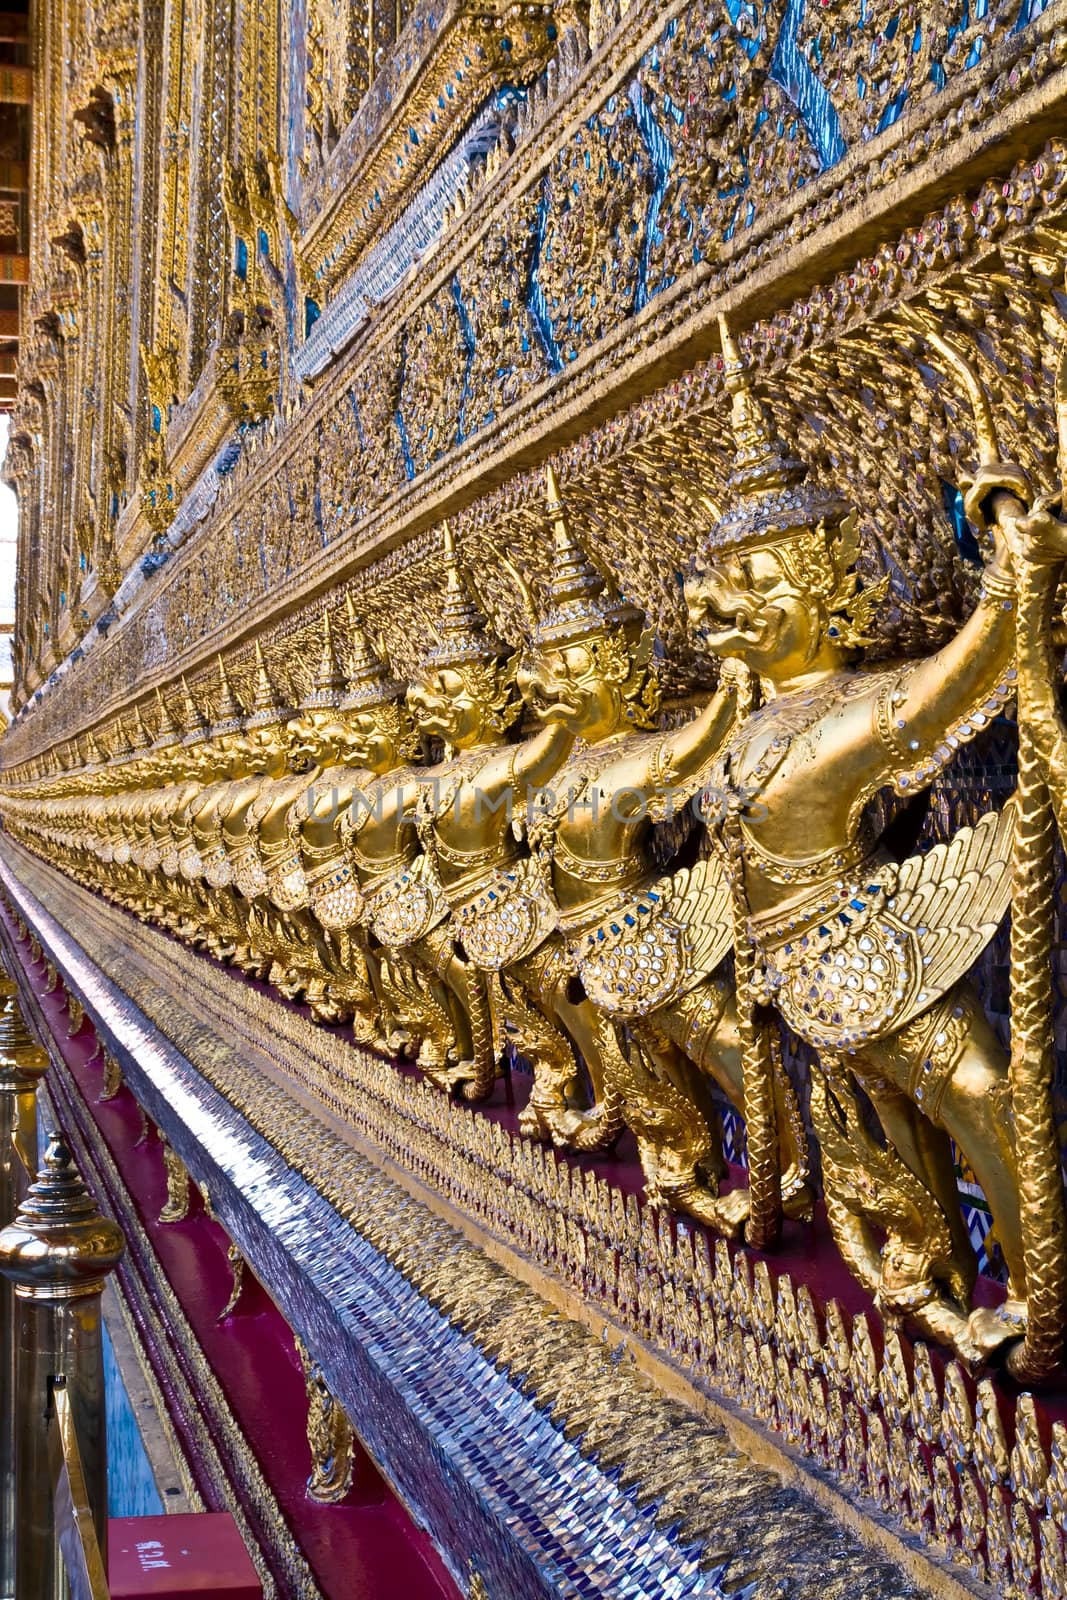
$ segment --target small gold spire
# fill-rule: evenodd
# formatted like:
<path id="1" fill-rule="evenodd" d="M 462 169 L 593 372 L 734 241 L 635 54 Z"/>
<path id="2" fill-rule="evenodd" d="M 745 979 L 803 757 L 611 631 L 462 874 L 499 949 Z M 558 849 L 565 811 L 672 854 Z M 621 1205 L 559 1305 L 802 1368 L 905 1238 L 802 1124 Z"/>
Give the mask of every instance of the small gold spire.
<path id="1" fill-rule="evenodd" d="M 719 323 L 725 389 L 731 395 L 731 426 L 736 446 L 732 471 L 727 482 L 726 507 L 708 541 L 705 562 L 731 551 L 764 547 L 784 541 L 823 522 L 838 523 L 848 512 L 848 505 L 835 489 L 807 483 L 808 468 L 803 461 L 787 453 L 776 433 L 772 420 L 755 392 L 751 377 L 726 318 L 720 314 Z"/>
<path id="2" fill-rule="evenodd" d="M 311 689 L 302 702 L 301 709 L 333 708 L 339 705 L 347 686 L 346 677 L 337 652 L 330 612 L 328 608 L 323 611 L 322 628 L 322 650 L 318 666 L 313 678 Z"/>
<path id="3" fill-rule="evenodd" d="M 166 746 L 174 743 L 180 739 L 181 731 L 173 719 L 161 689 L 157 686 L 155 691 L 158 715 L 158 723 L 156 737 L 154 742 L 156 747 Z"/>
<path id="4" fill-rule="evenodd" d="M 202 738 L 209 732 L 209 725 L 193 693 L 184 673 L 180 680 L 183 699 L 183 709 L 185 728 L 185 742 L 191 742 Z"/>
<path id="5" fill-rule="evenodd" d="M 151 738 L 138 706 L 134 705 L 131 716 L 130 748 L 135 754 L 151 747 Z"/>
<path id="6" fill-rule="evenodd" d="M 487 619 L 474 600 L 460 570 L 454 534 L 447 518 L 442 525 L 445 566 L 445 590 L 440 618 L 435 624 L 437 642 L 424 657 L 421 665 L 433 669 L 494 660 L 507 655 L 507 647 L 492 635 Z"/>
<path id="7" fill-rule="evenodd" d="M 554 470 L 550 463 L 545 469 L 546 511 L 552 523 L 553 562 L 548 587 L 548 611 L 534 630 L 534 640 L 541 647 L 576 640 L 607 628 L 642 620 L 639 610 L 620 599 L 594 565 L 573 533 Z"/>
<path id="8" fill-rule="evenodd" d="M 242 712 L 234 694 L 221 653 L 217 659 L 219 678 L 219 695 L 214 714 L 214 719 L 211 730 L 213 735 L 235 730 L 240 724 Z"/>
<path id="9" fill-rule="evenodd" d="M 132 753 L 123 718 L 117 716 L 110 735 L 110 754 L 112 760 L 123 760 Z"/>
<path id="10" fill-rule="evenodd" d="M 401 698 L 405 688 L 392 676 L 376 650 L 357 613 L 351 591 L 346 593 L 346 611 L 349 639 L 348 686 L 339 709 L 358 710 Z"/>

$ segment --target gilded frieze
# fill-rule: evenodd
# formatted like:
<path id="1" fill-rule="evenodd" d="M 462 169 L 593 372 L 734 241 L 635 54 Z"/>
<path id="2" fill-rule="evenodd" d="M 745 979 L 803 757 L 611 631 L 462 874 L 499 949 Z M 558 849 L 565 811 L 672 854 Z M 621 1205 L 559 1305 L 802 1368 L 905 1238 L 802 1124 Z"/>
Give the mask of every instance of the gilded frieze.
<path id="1" fill-rule="evenodd" d="M 514 373 L 518 370 L 522 371 L 530 370 L 530 363 L 542 359 L 545 373 L 550 370 L 549 350 L 545 350 L 544 338 L 537 332 L 531 340 L 531 321 L 535 329 L 541 328 L 549 333 L 549 339 L 552 339 L 552 320 L 541 319 L 541 323 L 533 314 L 539 305 L 536 290 L 536 250 L 530 263 L 530 274 L 523 299 L 522 311 L 513 317 L 507 318 L 507 326 L 493 335 L 503 347 L 501 354 L 504 360 L 498 360 L 492 369 L 500 374 Z M 658 98 L 657 107 L 653 105 L 653 96 L 646 91 L 640 91 L 640 76 L 648 78 L 653 58 L 647 54 L 641 60 L 641 65 L 637 77 L 630 79 L 629 100 L 624 102 L 630 110 L 640 110 L 640 121 L 643 126 L 643 148 L 657 175 L 654 189 L 661 189 L 665 177 L 668 191 L 670 187 L 673 157 L 664 153 L 664 146 L 656 159 L 650 154 L 657 146 L 657 136 L 653 136 L 653 125 L 661 135 L 665 127 L 669 132 L 671 124 L 667 99 L 673 104 L 672 98 Z M 669 194 L 659 195 L 654 194 L 646 198 L 646 203 L 635 206 L 635 216 L 643 216 L 643 232 L 640 236 L 640 247 L 637 252 L 638 260 L 638 278 L 641 271 L 641 262 L 646 262 L 645 273 L 653 260 L 657 237 L 669 238 L 673 228 L 670 222 L 670 205 Z M 480 368 L 480 353 L 478 349 L 477 316 L 467 318 L 468 326 L 460 326 L 461 346 L 453 351 L 453 357 L 465 365 L 470 361 L 470 373 L 480 375 L 485 368 Z M 499 435 L 498 412 L 495 405 L 492 410 L 486 404 L 483 395 L 478 394 L 477 386 L 472 384 L 468 402 L 464 407 L 464 417 L 470 410 L 470 416 L 476 425 L 479 411 L 488 411 L 494 419 L 494 426 L 490 433 Z M 591 286 L 577 281 L 573 286 L 573 304 L 566 313 L 570 321 L 574 319 L 574 310 L 581 305 L 586 317 L 591 315 L 595 323 L 595 306 L 590 311 L 590 302 L 595 296 Z M 1022 70 L 1020 66 L 1013 72 L 1014 88 L 1021 91 L 1027 81 L 1027 74 L 1032 79 L 1038 64 L 1038 56 L 1033 56 L 1024 65 L 1028 70 Z M 379 437 L 389 437 L 389 431 L 393 434 L 392 442 L 395 446 L 394 460 L 403 464 L 403 445 L 402 438 L 398 437 L 403 430 L 388 423 L 386 435 L 376 435 L 376 443 Z M 394 353 L 392 359 L 396 364 L 413 337 L 413 330 L 404 329 L 398 335 L 394 345 Z M 1013 83 L 1009 83 L 1004 74 L 993 83 L 992 103 L 997 101 L 998 87 L 1003 83 L 1001 94 L 1006 93 L 1013 88 Z M 746 237 L 754 243 L 761 231 L 760 219 L 755 218 L 749 228 L 740 237 Z M 537 146 L 545 141 L 539 133 L 539 138 L 535 139 L 526 138 L 526 158 L 536 154 Z M 534 210 L 528 212 L 526 221 L 522 227 L 533 226 L 535 243 L 537 227 L 541 226 L 537 220 L 537 209 L 534 205 Z M 895 169 L 892 154 L 888 161 L 881 162 L 881 173 L 885 174 L 886 179 L 893 178 Z M 638 292 L 630 297 L 630 308 L 637 309 L 645 292 L 638 282 Z M 658 62 L 670 55 L 666 47 L 673 44 L 673 37 L 664 44 L 662 51 L 653 52 L 654 60 Z M 537 194 L 537 206 L 541 201 L 544 182 L 539 181 L 530 191 L 531 199 Z M 645 279 L 649 290 L 655 290 L 657 283 L 667 283 L 667 278 L 657 278 L 653 271 L 653 277 Z M 417 418 L 414 422 L 414 431 L 417 435 L 420 430 L 429 425 L 425 418 Z M 774 122 L 774 117 L 761 117 L 761 113 L 756 119 L 762 129 Z M 880 139 L 893 138 L 894 125 L 884 127 Z M 736 240 L 730 239 L 725 242 L 725 255 L 734 254 L 733 247 Z M 676 297 L 661 288 L 661 293 L 656 298 L 666 302 Z M 1046 18 L 1040 18 L 1032 27 L 1038 35 L 1045 25 Z M 625 187 L 625 172 L 621 170 L 616 175 L 620 186 Z M 766 251 L 766 242 L 757 244 L 757 259 Z M 984 65 L 985 55 L 980 51 L 972 66 L 977 68 L 980 61 Z M 474 357 L 470 357 L 469 340 L 474 338 Z M 150 494 L 150 504 L 157 502 L 158 497 L 153 490 Z M 944 93 L 949 97 L 952 90 L 952 83 L 947 83 Z M 378 387 L 381 381 L 368 374 L 374 387 Z M 371 459 L 371 480 L 373 480 L 376 463 Z M 635 21 L 629 19 L 630 35 L 635 29 Z M 515 218 L 515 207 L 511 205 L 507 214 Z M 587 138 L 588 131 L 585 127 L 578 138 Z M 722 223 L 724 233 L 729 231 L 729 221 Z M 494 308 L 494 316 L 499 323 L 499 309 Z M 622 96 L 616 96 L 615 106 L 622 103 Z M 693 58 L 693 50 L 686 45 L 689 58 Z M 966 82 L 966 74 L 962 74 L 958 83 Z M 496 175 L 496 188 L 501 181 L 501 174 Z M 607 257 L 611 252 L 606 244 L 603 248 Z M 844 162 L 842 170 L 848 170 L 850 162 Z M 765 163 L 767 172 L 777 169 Z M 794 196 L 790 206 L 795 207 L 798 198 Z M 54 626 L 50 623 L 50 637 L 54 636 Z M 472 429 L 468 425 L 463 433 L 469 435 Z M 792 235 L 797 238 L 797 230 L 793 224 Z M 664 330 L 670 327 L 670 320 L 664 323 Z M 767 82 L 776 82 L 773 73 Z M 582 317 L 577 317 L 577 323 L 583 326 Z M 685 138 L 678 142 L 679 147 L 686 143 Z M 163 506 L 166 506 L 166 492 L 163 496 Z M 490 445 L 491 437 L 486 439 L 486 445 Z M 544 112 L 539 112 L 539 118 L 544 118 Z M 899 152 L 899 140 L 894 148 Z M 617 327 L 613 342 L 617 342 Z M 1011 42 L 1016 53 L 1018 47 Z M 692 213 L 687 201 L 688 210 L 687 214 Z M 413 327 L 418 329 L 418 319 Z M 935 88 L 941 79 L 933 83 Z M 923 106 L 923 114 L 926 114 L 926 106 Z M 388 379 L 387 386 L 392 383 L 392 379 Z M 638 184 L 640 184 L 640 173 L 638 173 Z M 725 278 L 726 283 L 729 279 L 729 273 Z M 630 116 L 628 111 L 624 121 Z M 492 358 L 490 349 L 488 360 Z M 681 31 L 675 28 L 675 34 Z M 640 161 L 637 168 L 641 168 Z M 744 26 L 741 31 L 744 35 Z M 928 96 L 928 100 L 934 96 Z"/>
<path id="2" fill-rule="evenodd" d="M 464 436 L 472 436 L 513 405 L 546 373 L 544 343 L 529 301 L 528 289 L 538 236 L 536 220 L 520 212 L 513 217 L 502 219 L 500 228 L 484 232 L 474 253 L 464 260 L 456 275 L 458 297 L 465 307 L 473 330 L 472 348 L 464 410 Z"/>
<path id="3" fill-rule="evenodd" d="M 871 257 L 857 261 L 854 269 L 775 317 L 765 334 L 755 330 L 758 345 L 772 361 L 800 347 L 803 366 L 812 362 L 803 352 L 814 338 L 829 341 L 842 324 L 889 306 L 921 278 L 946 277 L 955 262 L 982 251 L 986 241 L 1015 231 L 1026 214 L 1046 213 L 1059 185 L 1059 154 L 1049 148 L 1048 157 L 1022 169 L 1011 201 L 992 184 L 969 202 L 954 203 L 945 211 Z M 372 429 L 362 429 L 368 448 L 370 472 L 357 472 L 364 495 L 379 485 L 403 483 L 405 458 L 394 408 L 388 397 L 392 380 L 380 374 L 397 363 L 406 341 L 402 335 L 389 352 L 387 345 L 361 378 L 367 399 L 356 409 L 361 419 L 368 403 L 379 409 Z M 526 309 L 517 357 L 527 363 L 539 339 L 530 339 L 530 313 Z M 302 547 L 311 558 L 323 547 L 316 527 Z M 481 451 L 501 438 L 501 419 L 495 418 Z M 696 373 L 686 384 L 685 395 L 699 393 L 703 380 Z M 124 676 L 135 672 L 136 650 L 132 645 Z M 616 437 L 634 425 L 623 422 L 610 431 Z M 475 356 L 472 371 L 478 370 L 477 322 L 475 326 Z M 230 494 L 242 480 L 239 473 L 230 479 Z M 883 398 L 879 389 L 877 403 L 894 404 L 893 395 Z M 311 426 L 314 409 L 297 433 Z M 977 285 L 964 293 L 982 295 Z M 477 419 L 477 399 L 469 411 Z M 350 504 L 349 498 L 338 497 L 338 504 Z M 183 650 L 177 633 L 173 645 Z M 259 475 L 252 461 L 251 478 Z"/>
<path id="4" fill-rule="evenodd" d="M 425 306 L 420 320 L 407 331 L 402 361 L 402 376 L 398 398 L 397 420 L 406 475 L 412 478 L 449 451 L 464 433 L 464 404 L 469 385 L 469 370 L 475 344 L 468 311 L 453 279 Z"/>
<path id="5" fill-rule="evenodd" d="M 305 164 L 309 184 L 301 212 L 309 261 L 325 298 L 395 216 L 402 201 L 496 88 L 531 82 L 541 72 L 566 28 L 580 24 L 581 6 L 512 3 L 508 0 L 425 0 L 405 11 L 379 4 L 369 8 L 367 36 L 380 34 L 367 65 L 370 82 L 359 112 L 338 139 L 328 128 L 329 98 L 315 85 Z M 328 7 L 319 3 L 312 13 L 314 65 L 323 70 L 336 53 Z M 394 118 L 393 107 L 403 101 L 403 116 Z"/>

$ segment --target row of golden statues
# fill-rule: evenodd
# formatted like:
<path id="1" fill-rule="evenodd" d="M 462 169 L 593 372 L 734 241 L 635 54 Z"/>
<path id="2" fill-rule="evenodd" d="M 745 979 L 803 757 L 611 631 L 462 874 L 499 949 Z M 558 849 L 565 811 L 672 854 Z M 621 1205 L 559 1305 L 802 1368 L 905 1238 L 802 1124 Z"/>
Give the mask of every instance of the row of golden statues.
<path id="1" fill-rule="evenodd" d="M 803 1120 L 782 1057 L 781 1020 L 812 1049 L 811 1103 L 830 1227 L 846 1261 L 889 1319 L 906 1320 L 975 1365 L 999 1353 L 1022 1380 L 1046 1377 L 1059 1363 L 1067 1275 L 1062 1178 L 1051 1101 L 1050 933 L 1052 840 L 1067 764 L 1051 663 L 1053 606 L 1067 529 L 1016 466 L 998 460 L 988 404 L 962 352 L 934 341 L 970 391 L 983 455 L 964 502 L 991 549 L 975 611 L 944 649 L 907 664 L 863 666 L 865 631 L 884 590 L 859 583 L 854 515 L 781 445 L 724 324 L 723 348 L 737 450 L 726 507 L 684 581 L 693 639 L 723 662 L 715 691 L 691 721 L 664 728 L 652 631 L 578 545 L 550 470 L 547 509 L 554 559 L 547 595 L 525 594 L 531 634 L 521 653 L 493 637 L 446 533 L 447 583 L 440 620 L 413 684 L 396 682 L 350 606 L 346 653 L 326 615 L 321 666 L 301 707 L 285 706 L 259 651 L 252 708 L 239 707 L 223 664 L 209 715 L 186 688 L 182 729 L 162 698 L 152 747 L 94 761 L 67 779 L 3 796 L 8 830 L 134 911 L 307 1002 L 323 1021 L 350 1020 L 358 1042 L 411 1056 L 435 1084 L 472 1102 L 492 1093 L 509 1041 L 534 1065 L 522 1132 L 580 1152 L 607 1151 L 627 1127 L 636 1138 L 648 1196 L 765 1248 L 786 1217 L 808 1219 L 813 1205 Z M 1019 787 L 1010 803 L 930 850 L 897 860 L 869 822 L 878 793 L 921 794 L 967 742 L 1015 702 L 1020 726 Z M 998 1310 L 973 1304 L 977 1265 L 957 1196 L 953 1143 L 982 1185 L 1011 1282 Z M 996 930 L 1013 900 L 1013 1046 L 1008 1058 L 966 976 Z M 750 1185 L 719 1193 L 725 1171 L 711 1079 L 746 1119 Z M 700 818 L 665 868 L 661 842 L 684 811 Z M 430 740 L 444 755 L 432 765 L 414 760 Z"/>

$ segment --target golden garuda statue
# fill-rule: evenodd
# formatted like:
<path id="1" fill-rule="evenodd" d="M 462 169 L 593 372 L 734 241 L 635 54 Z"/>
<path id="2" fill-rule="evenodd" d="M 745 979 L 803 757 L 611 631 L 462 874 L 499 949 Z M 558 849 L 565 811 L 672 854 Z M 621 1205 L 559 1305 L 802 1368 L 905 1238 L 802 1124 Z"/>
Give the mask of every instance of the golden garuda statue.
<path id="1" fill-rule="evenodd" d="M 1045 1377 L 1061 1360 L 1067 1281 L 1063 1188 L 1051 1101 L 1050 917 L 1054 826 L 1066 826 L 1067 733 L 1057 704 L 1051 641 L 1057 583 L 1067 555 L 1067 523 L 997 451 L 990 404 L 967 354 L 923 314 L 910 324 L 960 380 L 973 406 L 980 462 L 963 487 L 966 515 L 990 542 L 976 607 L 951 641 L 921 660 L 868 664 L 863 657 L 886 584 L 861 584 L 854 510 L 781 444 L 725 325 L 722 349 L 736 451 L 721 511 L 685 577 L 685 598 L 693 640 L 721 662 L 716 684 L 695 714 L 664 719 L 654 632 L 582 548 L 551 470 L 544 526 L 551 561 L 539 594 L 517 575 L 529 620 L 519 648 L 495 636 L 445 528 L 443 601 L 410 686 L 392 674 L 348 596 L 343 627 L 326 616 L 308 692 L 287 697 L 257 645 L 244 708 L 222 660 L 210 711 L 183 684 L 180 719 L 157 694 L 154 738 L 136 706 L 110 742 L 86 741 L 78 772 L 42 774 L 35 791 L 4 800 L 10 831 L 133 911 L 304 1001 L 320 1021 L 350 1023 L 357 1042 L 412 1057 L 434 1085 L 472 1102 L 493 1095 L 511 1045 L 531 1060 L 534 1078 L 519 1130 L 576 1152 L 610 1151 L 625 1127 L 636 1137 L 647 1197 L 763 1248 L 774 1244 L 782 1218 L 808 1219 L 813 1199 L 801 1105 L 810 1105 L 830 1226 L 841 1254 L 889 1320 L 906 1321 L 976 1365 L 999 1353 L 1021 1380 Z M 1019 779 L 1011 801 L 928 849 L 898 856 L 876 800 L 921 795 L 1014 702 L 1019 706 Z M 958 1200 L 957 1152 L 985 1193 L 1010 1283 L 997 1309 L 975 1303 L 977 1263 Z M 1002 1047 L 967 976 L 1012 904 L 1012 1051 Z M 745 1120 L 749 1185 L 728 1187 L 718 1129 L 723 1096 Z M 1056 405 L 1067 441 L 1067 375 L 1061 362 Z"/>
<path id="2" fill-rule="evenodd" d="M 1027 822 L 1024 808 L 1010 805 L 924 854 L 897 861 L 867 824 L 867 805 L 881 789 L 918 793 L 1011 701 L 1016 689 L 1016 586 L 1029 561 L 1027 476 L 989 451 L 966 492 L 968 514 L 989 521 L 993 547 L 974 613 L 946 646 L 919 662 L 867 670 L 858 659 L 876 594 L 860 590 L 853 516 L 842 498 L 810 482 L 805 467 L 782 451 L 724 325 L 723 344 L 737 446 L 729 504 L 685 584 L 690 624 L 708 650 L 743 662 L 759 681 L 763 703 L 727 739 L 712 772 L 712 832 L 733 896 L 754 1233 L 765 1240 L 775 1232 L 778 1181 L 774 1102 L 766 1067 L 772 1008 L 817 1055 L 811 1106 L 823 1153 L 828 1213 L 842 1255 L 884 1308 L 976 1360 L 1024 1332 L 1043 1291 L 1040 1276 L 1062 1250 L 1062 1188 L 1055 1140 L 1023 1154 L 1018 1131 L 1027 1111 L 1019 1093 L 1048 1091 L 1015 1075 L 965 975 L 1003 917 L 1010 898 L 1013 833 Z M 996 1313 L 969 1305 L 977 1267 L 960 1214 L 950 1140 L 961 1150 L 987 1196 L 1010 1277 L 1009 1299 Z M 887 1141 L 883 1149 L 863 1124 L 858 1088 L 874 1107 Z M 1030 1370 L 1033 1341 L 1027 1338 L 1018 1370 Z M 1030 1246 L 1034 1228 L 1042 1230 L 1044 1261 Z"/>

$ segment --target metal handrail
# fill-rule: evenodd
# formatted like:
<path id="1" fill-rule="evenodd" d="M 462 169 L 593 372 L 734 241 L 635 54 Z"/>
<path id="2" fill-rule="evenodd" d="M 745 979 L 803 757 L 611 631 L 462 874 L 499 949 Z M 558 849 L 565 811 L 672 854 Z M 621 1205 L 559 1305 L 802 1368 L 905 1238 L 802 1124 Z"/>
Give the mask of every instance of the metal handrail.
<path id="1" fill-rule="evenodd" d="M 64 1379 L 55 1379 L 52 1388 L 52 1411 L 49 1423 L 49 1456 L 56 1536 L 70 1588 L 70 1600 L 110 1600 L 110 1593 L 88 1493 L 74 1418 Z"/>

